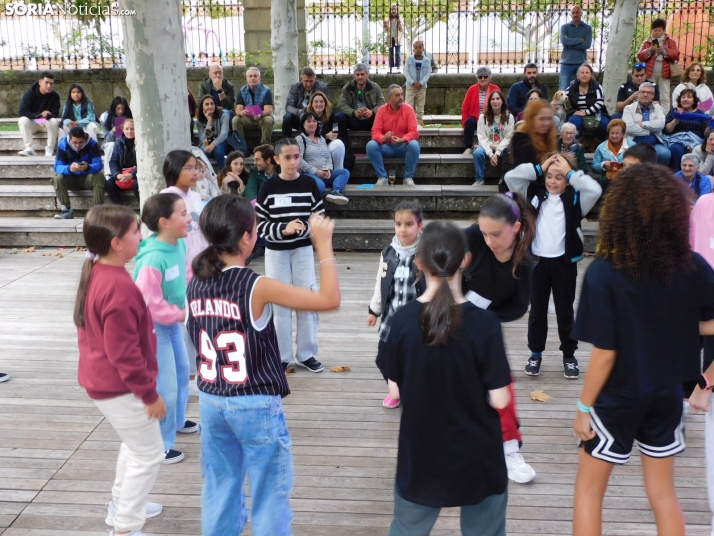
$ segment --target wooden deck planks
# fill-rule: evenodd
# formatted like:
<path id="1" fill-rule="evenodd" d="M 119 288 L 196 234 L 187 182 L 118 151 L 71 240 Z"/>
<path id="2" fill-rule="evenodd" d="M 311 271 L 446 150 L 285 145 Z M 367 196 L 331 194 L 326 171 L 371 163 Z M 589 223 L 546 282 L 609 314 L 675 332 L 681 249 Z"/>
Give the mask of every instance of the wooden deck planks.
<path id="1" fill-rule="evenodd" d="M 75 288 L 83 255 L 77 252 L 62 258 L 42 256 L 43 251 L 0 255 L 0 370 L 12 373 L 12 381 L 0 385 L 0 536 L 85 535 L 105 533 L 105 503 L 109 497 L 119 439 L 76 382 L 77 346 L 71 317 Z M 292 437 L 296 477 L 292 503 L 295 512 L 294 531 L 295 535 L 385 535 L 391 519 L 397 436 L 400 412 L 381 408 L 385 385 L 375 366 L 376 328 L 366 327 L 365 310 L 373 289 L 378 254 L 337 253 L 343 299 L 341 311 L 320 315 L 320 357 L 327 369 L 317 376 L 301 369 L 289 376 L 292 394 L 285 399 L 286 414 Z M 528 354 L 526 343 L 526 318 L 504 326 L 507 349 L 514 373 L 524 440 L 523 455 L 539 473 L 532 485 L 511 484 L 509 489 L 508 534 L 562 535 L 571 533 L 572 495 L 578 455 L 571 429 L 574 405 L 583 381 L 567 382 L 563 377 L 553 314 L 541 377 L 529 379 L 521 371 Z M 166 506 L 163 515 L 148 521 L 144 531 L 152 535 L 200 535 L 200 437 L 180 435 L 177 446 L 187 454 L 185 462 L 162 468 L 151 498 Z M 643 488 L 639 458 L 635 453 L 629 465 L 615 468 L 605 502 L 605 533 L 615 536 L 645 536 L 657 534 Z M 687 419 L 688 450 L 677 459 L 677 484 L 690 535 L 709 535 L 711 515 L 705 495 L 703 418 L 697 415 Z M 434 535 L 459 534 L 458 510 L 445 509 L 435 528 Z M 544 404 L 531 401 L 528 393 L 540 387 L 555 398 Z M 338 374 L 328 371 L 330 366 L 350 364 L 351 373 Z M 198 418 L 198 400 L 190 399 L 188 417 Z M 578 350 L 581 365 L 587 365 L 588 347 Z M 588 261 L 580 265 L 581 279 Z M 262 262 L 253 267 L 262 272 Z"/>

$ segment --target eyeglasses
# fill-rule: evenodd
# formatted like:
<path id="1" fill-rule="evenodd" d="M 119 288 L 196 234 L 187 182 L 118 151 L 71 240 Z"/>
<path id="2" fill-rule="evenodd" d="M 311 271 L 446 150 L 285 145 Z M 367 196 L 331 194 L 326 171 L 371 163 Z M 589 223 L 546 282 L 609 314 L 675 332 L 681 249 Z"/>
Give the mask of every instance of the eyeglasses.
<path id="1" fill-rule="evenodd" d="M 189 172 L 190 173 L 196 171 L 200 171 L 203 169 L 199 166 L 184 166 L 182 169 Z"/>
<path id="2" fill-rule="evenodd" d="M 486 75 L 481 75 L 477 77 L 478 79 L 482 80 L 486 80 L 490 78 L 490 76 Z"/>
<path id="3" fill-rule="evenodd" d="M 646 64 L 646 63 L 641 62 L 639 63 L 635 63 L 634 65 L 634 69 L 640 70 L 641 69 L 645 69 L 647 65 Z"/>

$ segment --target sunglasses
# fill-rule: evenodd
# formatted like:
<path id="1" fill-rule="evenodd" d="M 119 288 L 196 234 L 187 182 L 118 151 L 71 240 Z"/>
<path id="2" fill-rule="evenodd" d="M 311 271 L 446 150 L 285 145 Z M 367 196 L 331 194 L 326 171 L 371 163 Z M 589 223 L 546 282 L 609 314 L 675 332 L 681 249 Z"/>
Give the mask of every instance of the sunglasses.
<path id="1" fill-rule="evenodd" d="M 635 63 L 634 65 L 634 69 L 645 69 L 647 65 L 646 66 L 646 63 L 639 62 L 641 63 Z"/>
<path id="2" fill-rule="evenodd" d="M 487 75 L 482 75 L 477 77 L 478 79 L 485 80 L 491 78 Z"/>

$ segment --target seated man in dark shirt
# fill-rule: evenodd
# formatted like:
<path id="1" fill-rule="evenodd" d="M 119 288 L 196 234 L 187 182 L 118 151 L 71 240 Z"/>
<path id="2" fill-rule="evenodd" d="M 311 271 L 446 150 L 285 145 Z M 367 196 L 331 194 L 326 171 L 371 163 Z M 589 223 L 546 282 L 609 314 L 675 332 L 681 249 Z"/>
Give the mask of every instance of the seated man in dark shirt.
<path id="1" fill-rule="evenodd" d="M 621 85 L 618 91 L 616 107 L 616 113 L 611 114 L 611 119 L 622 118 L 623 112 L 625 107 L 638 99 L 639 93 L 638 89 L 640 84 L 646 81 L 646 63 L 636 63 L 633 68 L 632 73 L 631 80 Z M 660 98 L 659 87 L 653 83 L 655 90 L 654 102 L 659 104 Z"/>

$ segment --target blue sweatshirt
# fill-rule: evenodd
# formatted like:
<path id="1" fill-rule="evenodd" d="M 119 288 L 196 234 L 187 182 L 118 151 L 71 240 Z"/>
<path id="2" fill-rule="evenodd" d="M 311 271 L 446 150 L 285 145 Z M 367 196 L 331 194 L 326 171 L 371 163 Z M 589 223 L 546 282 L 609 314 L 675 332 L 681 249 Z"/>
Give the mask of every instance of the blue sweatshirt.
<path id="1" fill-rule="evenodd" d="M 587 62 L 587 50 L 592 46 L 592 28 L 587 23 L 582 22 L 577 26 L 570 22 L 561 26 L 560 34 L 563 47 L 563 51 L 560 64 L 575 64 L 580 65 Z"/>

